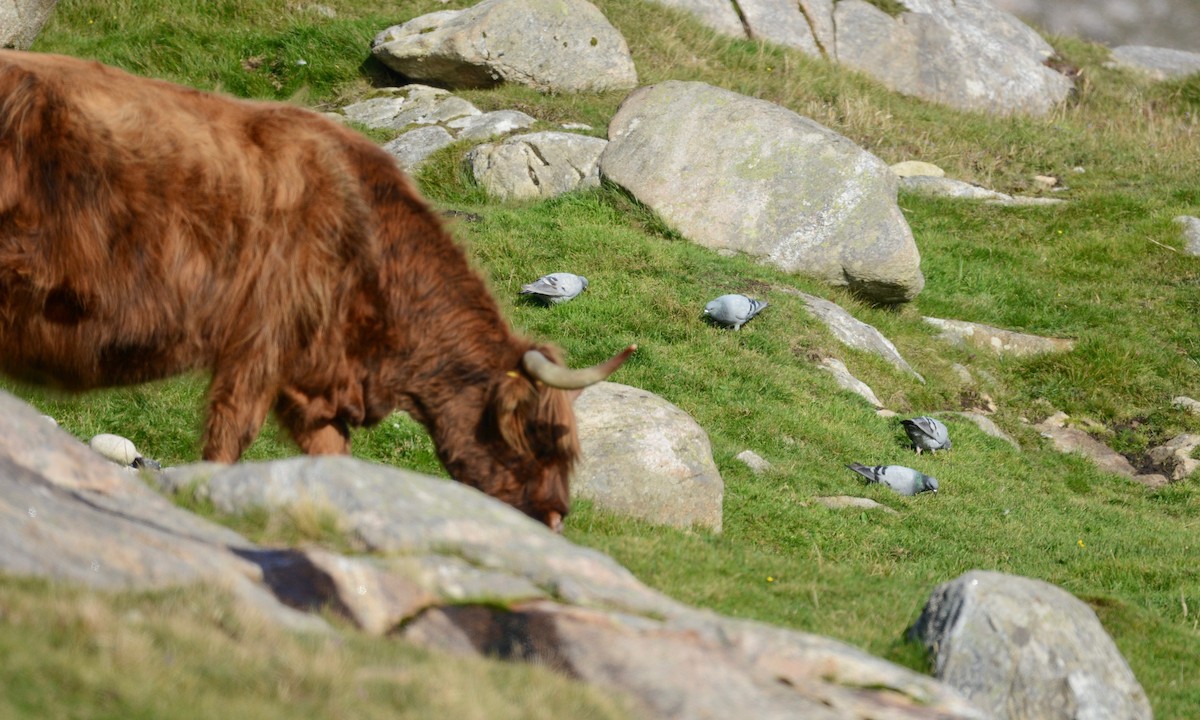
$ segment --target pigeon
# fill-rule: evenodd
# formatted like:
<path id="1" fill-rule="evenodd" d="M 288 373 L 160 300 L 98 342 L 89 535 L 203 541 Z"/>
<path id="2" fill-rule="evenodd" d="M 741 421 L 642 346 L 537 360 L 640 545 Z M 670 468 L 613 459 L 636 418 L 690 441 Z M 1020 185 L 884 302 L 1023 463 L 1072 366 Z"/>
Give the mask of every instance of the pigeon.
<path id="1" fill-rule="evenodd" d="M 522 286 L 521 295 L 529 295 L 548 303 L 559 303 L 575 298 L 588 287 L 588 280 L 584 277 L 570 273 L 560 272 L 542 276 L 533 282 Z"/>
<path id="2" fill-rule="evenodd" d="M 937 450 L 946 450 L 951 449 L 952 445 L 947 428 L 941 421 L 929 416 L 922 416 L 902 421 L 901 422 L 918 455 L 924 450 L 928 450 L 935 454 Z"/>
<path id="3" fill-rule="evenodd" d="M 857 463 L 853 463 L 846 466 L 865 477 L 869 483 L 879 483 L 887 486 L 901 495 L 911 496 L 924 491 L 938 492 L 938 481 L 934 478 L 914 469 L 902 466 L 893 465 L 868 467 Z"/>
<path id="4" fill-rule="evenodd" d="M 741 294 L 725 294 L 707 303 L 703 313 L 719 324 L 737 330 L 769 305 L 765 302 L 762 302 Z"/>

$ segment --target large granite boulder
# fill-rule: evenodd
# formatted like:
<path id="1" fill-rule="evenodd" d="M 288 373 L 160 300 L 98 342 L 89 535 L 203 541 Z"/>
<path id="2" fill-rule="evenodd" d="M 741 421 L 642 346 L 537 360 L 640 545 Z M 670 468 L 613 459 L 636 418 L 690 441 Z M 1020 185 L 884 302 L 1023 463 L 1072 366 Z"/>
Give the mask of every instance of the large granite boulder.
<path id="1" fill-rule="evenodd" d="M 714 461 L 708 437 L 702 427 L 686 412 L 651 392 L 616 383 L 602 382 L 587 388 L 574 403 L 582 454 L 572 481 L 572 495 L 591 499 L 601 507 L 652 522 L 686 528 L 696 524 L 719 532 L 722 527 L 724 483 Z"/>
<path id="2" fill-rule="evenodd" d="M 637 83 L 636 71 L 626 41 L 595 6 L 585 0 L 484 0 L 471 8 L 436 12 L 387 29 L 377 35 L 372 44 L 372 54 L 391 69 L 413 80 L 434 82 L 457 88 L 488 87 L 503 83 L 517 83 L 549 92 L 601 91 L 633 88 Z"/>
<path id="3" fill-rule="evenodd" d="M 868 74 L 896 91 L 963 109 L 1002 113 L 1024 112 L 1044 115 L 1068 97 L 1073 81 L 1044 64 L 1054 56 L 1053 48 L 1013 15 L 998 10 L 986 0 L 895 0 L 901 11 L 891 14 L 864 0 L 801 0 L 789 3 L 776 0 L 656 0 L 662 4 L 687 10 L 708 26 L 724 34 L 769 41 L 840 62 Z"/>
<path id="4" fill-rule="evenodd" d="M 897 204 L 897 179 L 885 163 L 835 132 L 778 105 L 697 82 L 668 81 L 631 92 L 609 124 L 609 144 L 600 159 L 600 174 L 628 191 L 688 239 L 709 248 L 746 252 L 785 270 L 820 278 L 833 285 L 847 286 L 873 302 L 894 303 L 912 300 L 924 286 L 920 257 L 910 229 Z"/>
<path id="5" fill-rule="evenodd" d="M 834 25 L 837 29 L 836 60 L 878 79 L 893 90 L 957 108 L 998 113 L 1022 112 L 1044 116 L 1067 98 L 1073 87 L 1070 79 L 1044 64 L 1056 53 L 1039 35 L 1012 15 L 998 10 L 986 0 L 899 0 L 909 11 L 894 18 L 863 0 L 841 0 L 834 5 Z"/>
<path id="6" fill-rule="evenodd" d="M 28 50 L 55 8 L 57 0 L 0 0 L 0 47 Z"/>
<path id="7" fill-rule="evenodd" d="M 1002 720 L 1037 718 L 1041 720 L 1147 720 L 1153 716 L 1148 699 L 1129 667 L 1091 609 L 1069 593 L 1047 582 L 1000 573 L 974 570 L 936 588 L 911 632 L 931 650 L 935 676 L 958 688 L 990 716 Z"/>

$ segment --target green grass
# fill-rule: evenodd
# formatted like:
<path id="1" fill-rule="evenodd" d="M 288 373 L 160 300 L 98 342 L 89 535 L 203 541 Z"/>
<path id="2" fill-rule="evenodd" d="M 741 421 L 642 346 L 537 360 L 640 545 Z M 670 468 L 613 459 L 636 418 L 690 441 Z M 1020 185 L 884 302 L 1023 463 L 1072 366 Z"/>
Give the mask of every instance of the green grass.
<path id="1" fill-rule="evenodd" d="M 902 638 L 933 586 L 976 567 L 1055 582 L 1092 604 L 1145 687 L 1159 717 L 1200 717 L 1200 690 L 1191 670 L 1200 664 L 1200 491 L 1195 478 L 1154 492 L 1048 449 L 1031 425 L 1057 409 L 1107 426 L 1106 440 L 1133 459 L 1180 432 L 1200 432 L 1200 419 L 1169 407 L 1173 395 L 1200 395 L 1200 259 L 1185 257 L 1173 216 L 1198 213 L 1200 82 L 1194 79 L 1155 84 L 1105 65 L 1106 49 L 1069 38 L 1050 38 L 1061 54 L 1084 71 L 1076 98 L 1047 118 L 998 118 L 955 111 L 889 92 L 865 76 L 776 47 L 714 36 L 683 14 L 630 0 L 597 3 L 628 40 L 642 83 L 695 79 L 776 102 L 839 131 L 888 162 L 916 158 L 940 164 L 949 175 L 1007 192 L 1034 193 L 1033 175 L 1054 174 L 1067 186 L 1064 207 L 1010 208 L 900 196 L 922 256 L 926 289 L 911 305 L 885 309 L 742 258 L 726 258 L 689 244 L 623 193 L 611 186 L 537 203 L 507 205 L 491 201 L 463 175 L 460 145 L 442 151 L 417 179 L 435 204 L 479 214 L 481 221 L 453 225 L 517 328 L 562 345 L 575 366 L 596 362 L 631 341 L 642 348 L 613 379 L 656 392 L 693 415 L 708 432 L 725 484 L 724 533 L 683 532 L 620 519 L 580 502 L 566 525 L 569 539 L 610 553 L 648 583 L 686 602 L 845 640 L 922 671 L 925 658 Z M 369 58 L 369 40 L 378 30 L 419 14 L 463 3 L 415 2 L 388 7 L 359 0 L 327 1 L 339 14 L 331 21 L 264 0 L 201 2 L 63 0 L 36 48 L 91 57 L 191 85 L 324 107 L 362 97 L 374 83 L 397 83 Z M 205 379 L 193 377 L 68 399 L 21 387 L 20 392 L 79 437 L 114 431 L 130 437 L 146 454 L 172 464 L 196 459 Z M 962 409 L 979 389 L 997 400 L 996 421 L 1025 447 L 1022 453 L 952 418 L 953 452 L 917 458 L 905 448 L 897 420 L 883 419 L 813 366 L 811 357 L 837 355 L 900 414 Z M 1016 361 L 942 345 L 921 315 L 963 319 L 1078 341 L 1072 353 Z M 830 298 L 885 333 L 928 381 L 923 386 L 873 356 L 844 349 L 787 291 L 796 289 Z M 587 121 L 601 135 L 623 94 L 542 95 L 522 87 L 460 93 L 484 109 L 517 107 L 546 122 Z M 425 433 L 409 420 L 396 417 L 354 436 L 356 455 L 442 475 Z M 907 499 L 862 486 L 843 463 L 908 463 L 940 478 L 942 493 Z M 235 526 L 264 542 L 340 542 L 320 513 L 284 518 L 245 516 Z M 516 301 L 519 286 L 538 274 L 563 268 L 589 276 L 590 290 L 575 302 L 544 309 Z M 721 332 L 699 321 L 704 301 L 720 293 L 743 291 L 767 298 L 772 307 L 739 332 Z M 870 496 L 900 513 L 832 511 L 810 501 L 816 495 L 849 493 Z M 249 458 L 285 457 L 295 451 L 272 424 L 250 450 Z M 758 478 L 733 458 L 748 447 L 770 460 L 775 470 Z M 953 363 L 969 366 L 981 387 L 962 386 Z M 272 687 L 251 685 L 247 693 L 274 697 Z M 248 657 L 247 672 L 276 660 Z"/>

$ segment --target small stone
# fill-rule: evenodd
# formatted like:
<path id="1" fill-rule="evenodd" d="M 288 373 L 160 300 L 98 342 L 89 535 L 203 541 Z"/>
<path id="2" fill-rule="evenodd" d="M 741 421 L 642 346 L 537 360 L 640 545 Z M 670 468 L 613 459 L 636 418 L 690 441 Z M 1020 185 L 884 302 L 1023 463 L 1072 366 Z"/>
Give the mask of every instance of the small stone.
<path id="1" fill-rule="evenodd" d="M 865 509 L 880 509 L 892 514 L 898 514 L 897 511 L 872 499 L 862 497 L 846 496 L 827 496 L 814 498 L 817 502 L 831 509 L 846 509 L 850 508 Z"/>
<path id="2" fill-rule="evenodd" d="M 1179 396 L 1172 399 L 1172 405 L 1175 407 L 1180 408 L 1194 414 L 1200 414 L 1200 402 L 1187 396 Z"/>
<path id="3" fill-rule="evenodd" d="M 945 171 L 941 168 L 933 164 L 921 161 L 910 160 L 897 163 L 891 166 L 891 170 L 899 177 L 945 177 Z"/>
<path id="4" fill-rule="evenodd" d="M 126 438 L 112 434 L 100 434 L 93 437 L 89 442 L 89 446 L 105 458 L 122 465 L 129 466 L 140 456 L 134 444 Z"/>
<path id="5" fill-rule="evenodd" d="M 1059 181 L 1057 177 L 1046 175 L 1038 175 L 1033 178 L 1033 182 L 1036 188 L 1044 190 L 1048 190 L 1058 185 Z"/>
<path id="6" fill-rule="evenodd" d="M 766 460 L 752 450 L 745 450 L 737 455 L 736 458 L 748 466 L 755 475 L 761 475 L 771 470 L 772 466 L 770 462 Z"/>

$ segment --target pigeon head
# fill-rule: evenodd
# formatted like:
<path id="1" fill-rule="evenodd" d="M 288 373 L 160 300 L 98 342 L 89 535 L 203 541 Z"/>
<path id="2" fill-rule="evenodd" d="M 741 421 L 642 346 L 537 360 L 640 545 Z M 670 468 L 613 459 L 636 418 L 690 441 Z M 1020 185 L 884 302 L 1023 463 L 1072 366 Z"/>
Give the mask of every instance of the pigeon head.
<path id="1" fill-rule="evenodd" d="M 939 485 L 937 479 L 933 477 L 927 476 L 926 477 L 924 482 L 925 488 L 933 492 L 937 494 Z"/>

